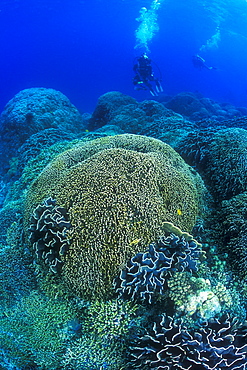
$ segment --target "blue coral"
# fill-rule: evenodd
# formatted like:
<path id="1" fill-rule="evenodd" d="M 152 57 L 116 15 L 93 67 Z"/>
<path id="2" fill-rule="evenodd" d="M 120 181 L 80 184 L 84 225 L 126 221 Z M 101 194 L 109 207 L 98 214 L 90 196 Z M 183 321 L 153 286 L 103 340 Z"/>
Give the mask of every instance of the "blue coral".
<path id="1" fill-rule="evenodd" d="M 37 258 L 42 260 L 49 266 L 51 271 L 55 273 L 59 272 L 63 264 L 62 258 L 66 253 L 69 247 L 69 242 L 66 235 L 67 230 L 71 227 L 66 209 L 56 205 L 56 200 L 50 197 L 41 204 L 37 206 L 34 212 L 31 220 L 31 224 L 29 229 L 30 233 L 30 240 Z"/>
<path id="2" fill-rule="evenodd" d="M 247 353 L 246 335 L 242 334 L 246 329 L 246 327 L 239 325 L 236 320 L 228 317 L 223 317 L 220 319 L 211 319 L 195 329 L 188 330 L 181 321 L 176 322 L 173 318 L 163 315 L 160 321 L 155 322 L 151 333 L 145 335 L 140 339 L 136 346 L 132 348 L 131 359 L 135 369 L 147 365 L 149 369 L 170 370 L 184 369 L 203 370 L 223 369 L 236 370 L 246 369 Z"/>
<path id="3" fill-rule="evenodd" d="M 6 105 L 0 117 L 0 149 L 2 153 L 0 165 L 0 171 L 7 172 L 9 168 L 9 160 L 13 157 L 17 156 L 18 150 L 25 142 L 32 135 L 46 129 L 52 128 L 57 129 L 61 132 L 66 133 L 72 133 L 77 134 L 86 128 L 81 115 L 74 105 L 70 103 L 69 99 L 62 93 L 53 89 L 41 88 L 29 88 L 21 91 L 12 98 Z"/>
<path id="4" fill-rule="evenodd" d="M 114 281 L 114 288 L 118 295 L 123 298 L 133 300 L 145 302 L 151 304 L 155 299 L 158 294 L 163 294 L 167 287 L 167 280 L 171 275 L 172 272 L 177 271 L 181 272 L 186 271 L 192 273 L 197 271 L 197 264 L 202 252 L 200 245 L 193 240 L 194 239 L 188 241 L 182 236 L 180 237 L 172 233 L 165 236 L 160 237 L 158 241 L 149 245 L 149 248 L 147 252 L 137 254 L 127 262 L 126 268 L 122 270 L 120 274 Z"/>

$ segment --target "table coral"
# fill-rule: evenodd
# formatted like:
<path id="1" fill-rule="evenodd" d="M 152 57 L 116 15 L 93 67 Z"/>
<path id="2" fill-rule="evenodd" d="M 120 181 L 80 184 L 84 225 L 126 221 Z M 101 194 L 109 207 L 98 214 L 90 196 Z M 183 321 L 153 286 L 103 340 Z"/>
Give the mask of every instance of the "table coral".
<path id="1" fill-rule="evenodd" d="M 143 251 L 143 247 L 162 234 L 162 226 L 165 221 L 169 221 L 179 226 L 182 230 L 191 231 L 200 208 L 200 193 L 203 186 L 200 178 L 182 159 L 171 147 L 155 139 L 128 134 L 94 140 L 83 145 L 78 145 L 60 155 L 51 162 L 33 183 L 28 192 L 25 213 L 25 219 L 26 231 L 30 224 L 30 217 L 33 211 L 42 201 L 50 196 L 56 200 L 58 206 L 63 207 L 67 210 L 72 227 L 68 232 L 70 244 L 62 271 L 62 279 L 70 290 L 79 295 L 88 297 L 99 296 L 107 296 L 111 290 L 112 282 L 120 267 L 125 265 L 129 258 L 139 252 Z"/>

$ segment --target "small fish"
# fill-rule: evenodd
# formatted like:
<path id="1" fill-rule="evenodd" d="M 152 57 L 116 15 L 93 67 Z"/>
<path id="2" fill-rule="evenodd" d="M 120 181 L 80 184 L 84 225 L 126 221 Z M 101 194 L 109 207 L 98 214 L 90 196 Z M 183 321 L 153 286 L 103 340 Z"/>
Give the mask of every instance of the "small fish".
<path id="1" fill-rule="evenodd" d="M 140 241 L 142 239 L 135 239 L 129 243 L 131 244 L 129 245 L 137 245 Z"/>
<path id="2" fill-rule="evenodd" d="M 177 213 L 180 217 L 182 214 L 182 210 L 181 209 L 177 209 Z"/>

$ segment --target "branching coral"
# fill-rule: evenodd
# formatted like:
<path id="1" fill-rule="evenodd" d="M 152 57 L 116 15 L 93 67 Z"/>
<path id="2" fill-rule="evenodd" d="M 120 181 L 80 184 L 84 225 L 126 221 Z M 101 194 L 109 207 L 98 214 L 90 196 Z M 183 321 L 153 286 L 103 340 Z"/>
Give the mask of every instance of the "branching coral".
<path id="1" fill-rule="evenodd" d="M 66 344 L 66 326 L 69 321 L 74 318 L 74 313 L 71 305 L 67 301 L 55 299 L 49 299 L 34 290 L 28 297 L 24 297 L 15 307 L 5 311 L 0 320 L 0 340 L 1 344 L 0 365 L 6 357 L 12 360 L 14 368 L 27 369 L 33 369 L 56 370 L 60 368 L 62 358 L 61 354 L 65 352 Z"/>
<path id="2" fill-rule="evenodd" d="M 128 334 L 131 326 L 131 322 L 136 314 L 137 306 L 133 305 L 129 302 L 119 301 L 114 299 L 106 302 L 100 301 L 92 302 L 88 308 L 82 323 L 82 337 L 77 340 L 72 342 L 68 347 L 63 360 L 64 369 L 92 370 L 105 369 L 113 370 L 125 368 L 126 356 L 126 352 L 128 344 Z"/>

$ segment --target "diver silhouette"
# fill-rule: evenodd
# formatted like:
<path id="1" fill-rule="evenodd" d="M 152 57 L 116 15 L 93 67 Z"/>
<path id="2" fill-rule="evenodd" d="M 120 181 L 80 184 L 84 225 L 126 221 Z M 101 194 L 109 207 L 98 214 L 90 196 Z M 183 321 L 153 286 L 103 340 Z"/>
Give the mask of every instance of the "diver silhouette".
<path id="1" fill-rule="evenodd" d="M 194 67 L 202 70 L 203 69 L 207 69 L 209 70 L 216 69 L 216 67 L 210 67 L 208 66 L 203 58 L 197 54 L 192 57 L 192 62 L 194 66 Z"/>
<path id="2" fill-rule="evenodd" d="M 154 75 L 152 65 L 152 60 L 145 54 L 147 53 L 143 53 L 136 61 L 133 68 L 135 75 L 133 79 L 133 84 L 135 85 L 135 89 L 138 90 L 149 90 L 152 96 L 158 96 L 158 92 L 159 93 L 163 91 L 163 89 L 160 83 L 160 79 L 156 78 Z"/>

